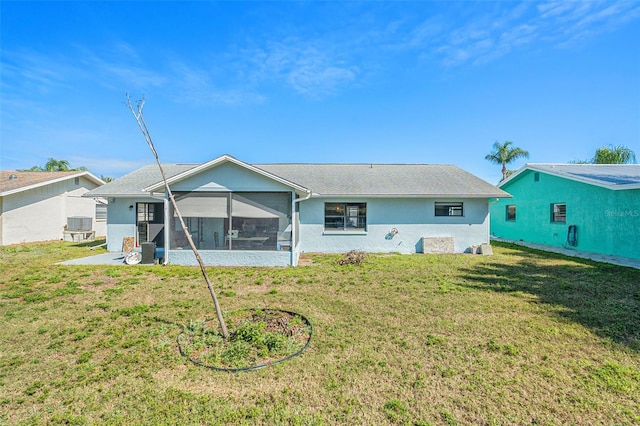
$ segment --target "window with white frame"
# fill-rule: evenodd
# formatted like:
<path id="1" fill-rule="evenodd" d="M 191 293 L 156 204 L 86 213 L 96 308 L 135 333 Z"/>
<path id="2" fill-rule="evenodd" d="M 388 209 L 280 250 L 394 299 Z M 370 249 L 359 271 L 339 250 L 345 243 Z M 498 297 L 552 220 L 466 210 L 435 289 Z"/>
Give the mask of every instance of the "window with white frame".
<path id="1" fill-rule="evenodd" d="M 107 204 L 103 203 L 104 202 L 97 201 L 95 207 L 95 214 L 96 222 L 106 222 L 107 218 Z"/>
<path id="2" fill-rule="evenodd" d="M 463 202 L 435 202 L 435 216 L 463 216 Z"/>
<path id="3" fill-rule="evenodd" d="M 338 203 L 333 202 L 329 203 L 325 203 L 325 231 L 366 231 L 366 213 L 367 207 L 366 203 Z"/>
<path id="4" fill-rule="evenodd" d="M 514 205 L 507 205 L 506 208 L 506 220 L 509 221 L 516 221 L 516 206 Z"/>
<path id="5" fill-rule="evenodd" d="M 552 203 L 550 210 L 551 215 L 550 216 L 551 222 L 558 223 L 566 223 L 566 203 Z"/>

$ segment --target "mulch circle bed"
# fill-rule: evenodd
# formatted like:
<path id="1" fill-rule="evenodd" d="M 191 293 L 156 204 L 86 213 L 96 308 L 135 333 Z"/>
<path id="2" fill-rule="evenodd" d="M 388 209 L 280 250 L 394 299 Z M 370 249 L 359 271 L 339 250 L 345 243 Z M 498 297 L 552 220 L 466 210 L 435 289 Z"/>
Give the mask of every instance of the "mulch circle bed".
<path id="1" fill-rule="evenodd" d="M 177 341 L 180 354 L 196 365 L 216 370 L 232 372 L 249 371 L 280 363 L 300 355 L 310 344 L 313 331 L 312 323 L 302 315 L 294 312 L 277 309 L 262 309 L 254 308 L 235 311 L 225 315 L 225 321 L 229 334 L 228 340 L 223 338 L 217 318 L 193 322 L 178 335 Z"/>

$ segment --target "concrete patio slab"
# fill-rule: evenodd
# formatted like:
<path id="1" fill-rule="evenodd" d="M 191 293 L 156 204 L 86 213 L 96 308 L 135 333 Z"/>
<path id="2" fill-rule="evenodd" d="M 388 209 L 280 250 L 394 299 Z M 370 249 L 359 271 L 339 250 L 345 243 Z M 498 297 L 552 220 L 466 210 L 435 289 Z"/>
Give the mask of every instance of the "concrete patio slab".
<path id="1" fill-rule="evenodd" d="M 124 255 L 120 253 L 109 252 L 91 256 L 75 259 L 70 260 L 58 263 L 58 264 L 63 265 L 125 265 L 124 260 Z"/>

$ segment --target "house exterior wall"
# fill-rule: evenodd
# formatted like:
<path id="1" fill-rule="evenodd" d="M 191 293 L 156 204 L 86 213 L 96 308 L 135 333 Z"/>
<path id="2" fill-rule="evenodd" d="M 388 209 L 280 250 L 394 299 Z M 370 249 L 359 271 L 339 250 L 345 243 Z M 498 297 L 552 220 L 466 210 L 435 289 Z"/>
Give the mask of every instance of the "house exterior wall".
<path id="1" fill-rule="evenodd" d="M 371 252 L 390 252 L 411 253 L 422 252 L 422 238 L 427 237 L 452 238 L 454 251 L 458 253 L 467 252 L 473 247 L 489 242 L 489 213 L 488 200 L 471 198 L 449 199 L 414 198 L 316 197 L 295 200 L 295 195 L 291 186 L 232 163 L 222 163 L 180 181 L 171 184 L 172 191 L 209 193 L 230 192 L 290 192 L 292 196 L 292 222 L 293 238 L 291 250 L 200 250 L 200 256 L 207 265 L 235 266 L 239 265 L 270 266 L 297 265 L 300 254 L 304 252 L 342 253 L 355 249 Z M 123 237 L 136 235 L 136 218 L 135 203 L 140 202 L 158 202 L 158 199 L 148 198 L 118 198 L 109 200 L 108 213 L 108 251 L 121 251 Z M 325 202 L 367 203 L 365 232 L 325 231 Z M 165 261 L 176 264 L 195 265 L 197 260 L 190 249 L 168 249 L 168 245 L 165 249 Z M 437 201 L 462 202 L 464 207 L 464 216 L 435 216 L 435 205 Z M 392 228 L 399 230 L 395 236 L 389 232 Z M 164 214 L 168 222 L 170 215 Z"/>
<path id="2" fill-rule="evenodd" d="M 217 191 L 226 192 L 230 191 L 243 192 L 260 192 L 283 191 L 291 191 L 290 187 L 268 178 L 264 176 L 231 163 L 221 164 L 214 168 L 204 171 L 184 180 L 171 184 L 172 191 Z"/>
<path id="3" fill-rule="evenodd" d="M 514 198 L 502 200 L 491 206 L 491 233 L 497 237 L 554 246 L 560 246 L 590 252 L 636 259 L 640 259 L 640 189 L 624 190 L 613 190 L 559 177 L 541 172 L 527 170 L 518 177 L 501 188 L 510 193 Z M 551 223 L 551 203 L 566 203 L 566 223 Z M 577 245 L 573 248 L 566 243 L 569 225 L 577 225 Z M 506 221 L 506 205 L 516 205 L 516 221 Z M 535 173 L 538 173 L 538 181 L 535 181 Z"/>
<path id="4" fill-rule="evenodd" d="M 82 194 L 98 186 L 87 179 L 81 177 L 78 185 L 74 184 L 74 179 L 70 179 L 19 192 L 2 197 L 1 245 L 5 245 L 29 242 L 55 240 L 62 240 L 64 227 L 67 223 L 67 218 L 75 216 L 91 217 L 96 235 L 105 235 L 106 229 L 103 224 L 96 224 L 95 217 L 95 201 L 90 198 L 82 198 Z M 101 229 L 101 234 L 96 229 L 96 225 Z"/>
<path id="5" fill-rule="evenodd" d="M 291 265 L 292 254 L 288 251 L 242 251 L 236 250 L 232 251 L 222 250 L 202 250 L 198 252 L 203 261 L 206 265 L 225 266 L 287 266 Z M 171 264 L 189 265 L 198 265 L 195 256 L 191 250 L 170 250 L 168 260 Z"/>
<path id="6" fill-rule="evenodd" d="M 234 164 L 228 163 L 219 165 L 212 169 L 203 171 L 194 176 L 172 184 L 171 188 L 174 193 L 187 192 L 292 192 L 290 187 Z M 240 250 L 206 250 L 200 249 L 199 254 L 206 265 L 227 266 L 285 266 L 298 263 L 293 258 L 293 251 L 274 251 L 266 250 L 262 251 Z M 161 202 L 160 198 L 142 197 L 140 198 L 117 198 L 110 200 L 108 207 L 108 239 L 107 250 L 115 252 L 122 250 L 123 237 L 136 235 L 136 202 Z M 188 249 L 178 250 L 168 250 L 169 235 L 165 232 L 165 261 L 175 264 L 196 265 L 197 261 L 192 251 Z M 165 230 L 169 229 L 169 213 L 165 210 Z M 134 206 L 133 210 L 128 208 Z"/>
<path id="7" fill-rule="evenodd" d="M 422 252 L 422 237 L 452 237 L 454 242 L 454 252 L 459 253 L 468 252 L 470 247 L 489 242 L 489 224 L 488 203 L 486 199 L 464 199 L 448 200 L 417 198 L 383 198 L 359 199 L 314 198 L 300 203 L 300 239 L 299 252 L 343 253 L 352 250 L 360 250 L 368 252 L 390 252 L 411 253 Z M 367 232 L 324 231 L 324 202 L 367 202 Z M 457 217 L 445 217 L 435 216 L 434 205 L 435 201 L 456 201 L 463 202 L 465 216 Z M 399 232 L 393 236 L 390 232 L 393 227 Z"/>
<path id="8" fill-rule="evenodd" d="M 118 252 L 122 250 L 123 241 L 124 237 L 136 237 L 137 233 L 136 220 L 136 203 L 155 203 L 162 202 L 164 200 L 150 197 L 139 197 L 137 198 L 110 198 L 107 209 L 107 250 L 111 252 Z"/>

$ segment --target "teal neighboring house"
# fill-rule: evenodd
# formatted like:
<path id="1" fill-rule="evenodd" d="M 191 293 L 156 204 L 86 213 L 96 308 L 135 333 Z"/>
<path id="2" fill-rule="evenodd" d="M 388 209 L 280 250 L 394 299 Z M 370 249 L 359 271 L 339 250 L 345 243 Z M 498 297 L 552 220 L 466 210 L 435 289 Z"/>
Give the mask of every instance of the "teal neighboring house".
<path id="1" fill-rule="evenodd" d="M 500 199 L 491 206 L 491 233 L 493 237 L 568 248 L 583 251 L 634 259 L 640 259 L 640 165 L 550 164 L 527 164 L 497 186 L 513 196 L 509 199 Z"/>

